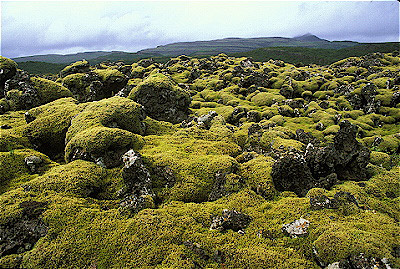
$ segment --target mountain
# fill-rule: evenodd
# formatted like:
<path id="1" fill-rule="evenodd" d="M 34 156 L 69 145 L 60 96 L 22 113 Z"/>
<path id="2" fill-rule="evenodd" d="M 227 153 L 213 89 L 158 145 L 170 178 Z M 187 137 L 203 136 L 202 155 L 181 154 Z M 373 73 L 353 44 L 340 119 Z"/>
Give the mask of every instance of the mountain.
<path id="1" fill-rule="evenodd" d="M 16 62 L 26 62 L 30 61 L 35 62 L 60 63 L 70 63 L 84 59 L 89 60 L 104 56 L 109 55 L 117 52 L 98 51 L 94 51 L 96 52 L 87 52 L 72 54 L 61 55 L 59 54 L 52 54 L 40 55 L 12 58 Z"/>
<path id="2" fill-rule="evenodd" d="M 250 51 L 256 49 L 268 47 L 302 47 L 313 48 L 340 49 L 360 44 L 356 42 L 333 42 L 323 39 L 311 34 L 304 35 L 292 38 L 278 37 L 239 38 L 226 38 L 207 41 L 179 42 L 142 50 L 135 53 L 130 52 L 112 51 L 110 52 L 106 51 L 88 52 L 64 55 L 52 54 L 12 58 L 17 62 L 25 62 L 29 61 L 55 63 L 64 63 L 68 64 L 82 59 L 91 60 L 96 63 L 106 60 L 116 61 L 119 60 L 132 61 L 144 58 L 153 57 L 173 57 L 181 55 L 215 55 L 221 53 L 229 54 Z"/>
<path id="3" fill-rule="evenodd" d="M 181 42 L 169 44 L 139 51 L 138 54 L 145 53 L 152 54 L 157 53 L 166 56 L 176 56 L 184 54 L 187 55 L 211 55 L 221 53 L 227 53 L 225 54 L 243 52 L 266 47 L 305 47 L 314 48 L 337 49 L 358 45 L 360 43 L 354 42 L 333 42 L 323 39 L 321 39 L 314 35 L 310 34 L 307 34 L 302 36 L 292 38 L 276 37 L 241 38 L 229 38 L 206 41 L 185 42 Z"/>

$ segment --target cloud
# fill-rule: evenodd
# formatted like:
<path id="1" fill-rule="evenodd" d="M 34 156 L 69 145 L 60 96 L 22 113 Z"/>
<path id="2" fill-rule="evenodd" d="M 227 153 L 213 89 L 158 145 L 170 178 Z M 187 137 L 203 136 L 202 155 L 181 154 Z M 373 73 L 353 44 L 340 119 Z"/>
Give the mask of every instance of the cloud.
<path id="1" fill-rule="evenodd" d="M 323 2 L 278 1 L 218 2 L 213 1 L 145 2 L 134 1 L 116 2 L 71 1 L 67 2 L 56 1 L 38 2 L 2 2 L 2 54 L 7 57 L 13 57 L 25 55 L 101 50 L 117 50 L 134 51 L 180 41 L 206 40 L 230 37 L 282 36 L 291 37 L 309 32 L 330 40 L 351 40 L 365 42 L 398 41 L 399 33 L 399 3 L 395 0 L 382 2 L 377 1 Z"/>

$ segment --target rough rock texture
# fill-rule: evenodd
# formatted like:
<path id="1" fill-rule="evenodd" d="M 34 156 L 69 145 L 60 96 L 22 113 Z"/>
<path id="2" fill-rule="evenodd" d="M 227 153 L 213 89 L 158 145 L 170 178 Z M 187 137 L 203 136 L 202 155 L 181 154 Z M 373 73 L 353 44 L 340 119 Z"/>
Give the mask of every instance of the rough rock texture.
<path id="1" fill-rule="evenodd" d="M 21 253 L 32 249 L 35 243 L 42 237 L 46 235 L 47 231 L 47 227 L 40 218 L 40 216 L 45 209 L 46 203 L 34 201 L 24 201 L 19 206 L 22 210 L 22 214 L 20 218 L 14 219 L 10 219 L 8 223 L 0 225 L 0 257 L 7 255 Z"/>
<path id="2" fill-rule="evenodd" d="M 3 97 L 4 95 L 3 91 L 4 85 L 6 81 L 14 76 L 17 70 L 17 64 L 13 61 L 4 57 L 0 56 L 0 97 Z"/>
<path id="3" fill-rule="evenodd" d="M 320 195 L 312 197 L 310 197 L 310 205 L 311 209 L 315 210 L 324 209 L 336 209 L 347 204 L 353 204 L 357 207 L 359 207 L 358 201 L 357 200 L 352 194 L 348 192 L 341 191 L 336 193 L 335 194 L 333 198 L 328 198 L 328 197 L 324 195 Z"/>
<path id="4" fill-rule="evenodd" d="M 340 124 L 340 129 L 334 138 L 334 142 L 324 147 L 315 147 L 309 143 L 304 153 L 291 152 L 277 161 L 273 166 L 272 175 L 275 186 L 279 191 L 288 190 L 293 191 L 300 196 L 304 196 L 309 189 L 315 187 L 320 187 L 328 189 L 336 183 L 337 179 L 344 180 L 354 180 L 358 181 L 367 179 L 368 177 L 366 166 L 369 162 L 370 151 L 356 140 L 356 135 L 357 131 L 356 126 L 352 125 L 349 121 L 342 121 Z M 300 131 L 299 136 L 305 136 Z"/>
<path id="5" fill-rule="evenodd" d="M 248 215 L 242 213 L 235 210 L 231 210 L 225 209 L 222 212 L 222 216 L 217 216 L 213 218 L 210 228 L 211 230 L 215 230 L 224 231 L 230 229 L 234 231 L 240 231 L 245 228 L 246 228 L 249 223 L 250 223 L 251 219 Z"/>
<path id="6" fill-rule="evenodd" d="M 189 112 L 190 97 L 189 94 L 177 86 L 169 79 L 164 75 L 158 73 L 150 76 L 131 91 L 129 98 L 130 98 L 144 106 L 145 111 L 148 116 L 157 120 L 167 121 L 173 123 L 178 123 L 186 119 Z"/>
<path id="7" fill-rule="evenodd" d="M 25 163 L 28 167 L 32 174 L 37 172 L 37 170 L 43 162 L 43 160 L 39 157 L 33 155 L 25 158 Z"/>
<path id="8" fill-rule="evenodd" d="M 388 269 L 392 268 L 390 264 L 387 259 L 384 258 L 382 259 L 374 257 L 367 257 L 362 253 L 359 254 L 350 256 L 346 259 L 341 260 L 341 261 L 330 264 L 325 268 L 327 269 Z"/>
<path id="9" fill-rule="evenodd" d="M 307 234 L 307 229 L 309 226 L 310 222 L 307 220 L 303 218 L 298 219 L 288 224 L 284 224 L 282 228 L 282 231 L 288 235 L 293 238 L 295 238 L 308 235 Z"/>
<path id="10" fill-rule="evenodd" d="M 217 112 L 213 111 L 209 111 L 208 114 L 198 117 L 197 120 L 198 125 L 200 128 L 209 129 L 211 127 L 211 123 L 213 118 L 218 115 Z"/>
<path id="11" fill-rule="evenodd" d="M 122 208 L 128 208 L 132 212 L 137 212 L 144 208 L 152 206 L 153 202 L 153 198 L 154 194 L 151 188 L 151 180 L 149 170 L 144 166 L 143 161 L 141 155 L 133 150 L 128 150 L 122 157 L 124 165 L 122 172 L 122 176 L 125 184 L 127 188 L 120 193 L 123 197 L 120 204 Z"/>

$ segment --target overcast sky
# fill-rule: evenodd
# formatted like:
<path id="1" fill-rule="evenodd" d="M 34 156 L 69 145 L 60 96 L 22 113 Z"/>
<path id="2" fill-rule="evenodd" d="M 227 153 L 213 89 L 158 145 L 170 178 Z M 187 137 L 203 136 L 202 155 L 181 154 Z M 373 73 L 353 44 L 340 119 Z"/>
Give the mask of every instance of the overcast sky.
<path id="1" fill-rule="evenodd" d="M 399 1 L 331 1 L 327 2 L 317 1 L 251 1 L 241 2 L 225 1 L 221 2 L 209 1 L 181 1 L 177 2 L 169 1 L 126 1 L 122 2 L 112 1 L 99 2 L 87 1 L 55 1 L 39 2 L 33 1 L 25 2 L 17 1 L 1 2 L 1 55 L 9 57 L 54 53 L 61 54 L 100 50 L 120 50 L 134 52 L 143 49 L 180 41 L 210 40 L 231 37 L 268 37 L 273 36 L 292 37 L 308 33 L 330 40 L 349 40 L 363 42 L 376 42 L 399 41 Z"/>

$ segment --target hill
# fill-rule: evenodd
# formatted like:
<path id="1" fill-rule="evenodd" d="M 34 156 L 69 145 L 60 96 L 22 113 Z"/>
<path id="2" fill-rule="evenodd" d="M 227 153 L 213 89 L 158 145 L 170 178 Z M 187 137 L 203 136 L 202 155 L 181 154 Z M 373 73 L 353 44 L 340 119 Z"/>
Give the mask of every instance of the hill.
<path id="1" fill-rule="evenodd" d="M 239 57 L 243 56 L 250 57 L 257 61 L 266 61 L 270 59 L 282 60 L 289 63 L 296 64 L 300 63 L 305 64 L 315 64 L 326 65 L 348 57 L 361 56 L 366 54 L 376 52 L 387 53 L 400 49 L 400 43 L 396 42 L 392 42 L 388 43 L 378 43 L 362 44 L 350 47 L 339 49 L 310 48 L 298 47 L 272 47 L 262 48 L 246 52 L 236 53 L 230 55 Z"/>

